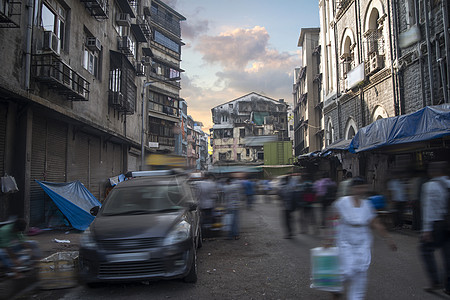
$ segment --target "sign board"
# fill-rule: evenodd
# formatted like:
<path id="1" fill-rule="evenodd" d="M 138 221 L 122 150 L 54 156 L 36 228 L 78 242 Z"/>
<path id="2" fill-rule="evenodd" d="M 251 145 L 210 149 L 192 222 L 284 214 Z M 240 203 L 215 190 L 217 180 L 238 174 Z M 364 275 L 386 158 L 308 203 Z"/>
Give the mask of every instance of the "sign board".
<path id="1" fill-rule="evenodd" d="M 158 148 L 159 147 L 159 143 L 157 142 L 149 142 L 149 147 L 152 148 Z"/>
<path id="2" fill-rule="evenodd" d="M 347 89 L 351 89 L 358 85 L 360 82 L 364 81 L 365 77 L 365 74 L 364 63 L 362 63 L 360 64 L 351 70 L 347 73 L 347 82 L 346 87 Z"/>

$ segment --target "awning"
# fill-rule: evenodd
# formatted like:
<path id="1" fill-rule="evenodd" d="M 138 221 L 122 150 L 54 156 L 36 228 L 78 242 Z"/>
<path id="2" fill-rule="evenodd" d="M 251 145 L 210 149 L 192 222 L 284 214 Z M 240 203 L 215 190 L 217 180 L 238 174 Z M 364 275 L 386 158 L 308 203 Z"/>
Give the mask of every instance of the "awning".
<path id="1" fill-rule="evenodd" d="M 326 147 L 321 151 L 321 154 L 323 154 L 329 151 L 334 150 L 348 151 L 349 150 L 349 146 L 352 140 L 351 139 L 345 140 L 344 139 L 334 142 Z"/>
<path id="2" fill-rule="evenodd" d="M 429 106 L 410 114 L 388 118 L 380 119 L 369 125 L 360 129 L 352 140 L 349 146 L 349 152 L 356 153 L 366 151 L 386 146 L 417 142 L 440 138 L 450 134 L 450 104 L 435 106 Z"/>

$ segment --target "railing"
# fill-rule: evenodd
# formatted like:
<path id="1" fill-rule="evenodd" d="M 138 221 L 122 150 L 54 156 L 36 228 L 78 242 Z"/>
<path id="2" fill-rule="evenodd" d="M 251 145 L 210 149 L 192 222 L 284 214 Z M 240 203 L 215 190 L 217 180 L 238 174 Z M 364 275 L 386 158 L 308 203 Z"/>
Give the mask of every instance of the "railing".
<path id="1" fill-rule="evenodd" d="M 84 3 L 86 9 L 90 12 L 91 16 L 95 17 L 97 19 L 108 19 L 109 7 L 108 0 L 80 0 L 80 2 Z"/>
<path id="2" fill-rule="evenodd" d="M 49 86 L 58 91 L 59 94 L 66 95 L 68 100 L 79 101 L 85 101 L 89 100 L 89 87 L 90 83 L 76 72 L 69 65 L 65 63 L 54 53 L 46 53 L 44 54 L 39 54 L 33 55 L 32 69 L 33 75 L 36 81 L 41 82 Z"/>
<path id="3" fill-rule="evenodd" d="M 20 26 L 21 6 L 21 2 L 19 1 L 9 1 L 3 0 L 1 1 L 0 2 L 0 28 L 19 28 Z"/>
<path id="4" fill-rule="evenodd" d="M 172 33 L 179 37 L 181 36 L 181 33 L 180 24 L 177 18 L 173 17 L 172 18 L 168 18 L 167 13 L 164 11 L 160 11 L 156 9 L 152 6 L 150 11 L 151 15 L 151 21 L 170 31 Z"/>

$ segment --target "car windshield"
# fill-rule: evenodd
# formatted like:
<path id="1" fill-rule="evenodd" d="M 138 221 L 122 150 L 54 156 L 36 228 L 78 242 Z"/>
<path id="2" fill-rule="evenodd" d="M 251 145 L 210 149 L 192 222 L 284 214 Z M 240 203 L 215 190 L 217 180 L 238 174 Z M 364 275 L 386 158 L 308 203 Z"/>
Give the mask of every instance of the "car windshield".
<path id="1" fill-rule="evenodd" d="M 179 185 L 159 185 L 157 186 L 136 186 L 125 188 L 113 189 L 102 208 L 102 215 L 116 215 L 139 214 L 143 214 L 163 212 L 180 210 L 184 207 L 183 192 L 182 194 Z"/>

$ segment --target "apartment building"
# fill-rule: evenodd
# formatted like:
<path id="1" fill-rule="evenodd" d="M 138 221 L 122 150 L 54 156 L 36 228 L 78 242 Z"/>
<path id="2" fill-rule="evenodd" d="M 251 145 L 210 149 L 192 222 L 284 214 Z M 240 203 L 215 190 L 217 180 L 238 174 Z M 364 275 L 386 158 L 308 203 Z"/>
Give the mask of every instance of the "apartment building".
<path id="1" fill-rule="evenodd" d="M 293 95 L 294 105 L 293 109 L 294 117 L 294 152 L 295 156 L 307 153 L 321 150 L 323 146 L 323 132 L 322 111 L 323 103 L 321 95 L 321 84 L 320 53 L 319 36 L 320 28 L 302 28 L 299 36 L 298 46 L 302 48 L 302 67 L 294 70 L 294 78 Z"/>
<path id="2" fill-rule="evenodd" d="M 91 1 L 75 0 L 40 0 L 32 2 L 12 1 L 0 1 L 0 43 L 2 47 L 0 79 L 0 174 L 8 173 L 16 178 L 20 192 L 13 194 L 0 194 L 0 219 L 13 215 L 24 216 L 31 226 L 47 224 L 54 210 L 54 205 L 34 180 L 64 182 L 80 180 L 99 201 L 104 199 L 108 178 L 128 171 L 142 168 L 143 149 L 147 153 L 158 143 L 156 149 L 172 150 L 174 146 L 173 125 L 178 122 L 178 100 L 179 84 L 171 81 L 179 76 L 179 64 L 182 46 L 180 24 L 185 18 L 159 0 L 95 0 Z"/>
<path id="3" fill-rule="evenodd" d="M 213 150 L 212 161 L 213 164 L 230 163 L 246 164 L 247 163 L 264 164 L 264 154 L 263 147 L 266 142 L 289 140 L 287 113 L 288 106 L 283 99 L 276 100 L 253 92 L 243 96 L 212 108 L 213 127 L 211 133 L 211 142 Z"/>

